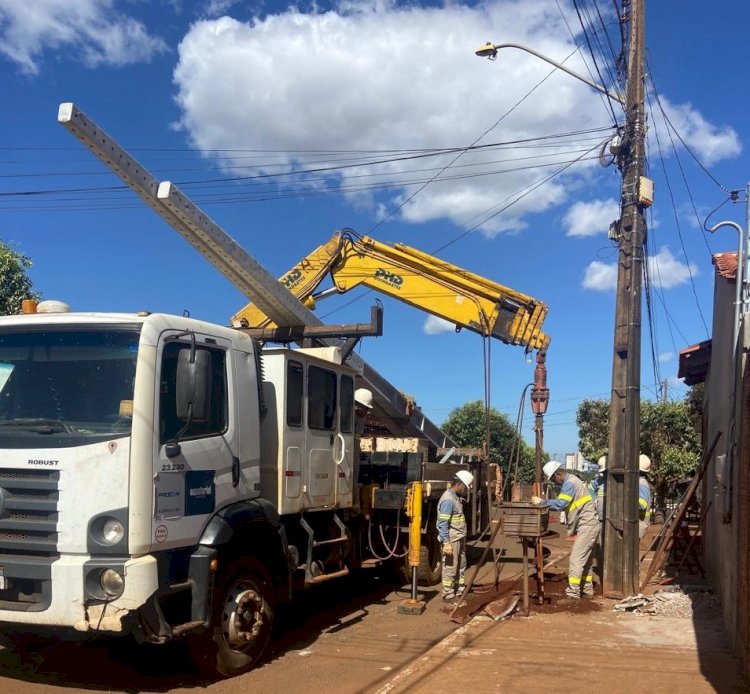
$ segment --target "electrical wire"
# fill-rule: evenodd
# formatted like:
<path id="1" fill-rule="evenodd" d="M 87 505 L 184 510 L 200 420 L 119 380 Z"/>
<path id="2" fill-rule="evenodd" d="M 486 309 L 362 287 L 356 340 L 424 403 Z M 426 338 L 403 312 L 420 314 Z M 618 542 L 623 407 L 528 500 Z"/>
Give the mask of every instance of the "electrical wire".
<path id="1" fill-rule="evenodd" d="M 688 256 L 683 237 L 676 203 L 671 183 L 666 166 L 660 140 L 658 133 L 658 129 L 654 128 L 654 133 L 660 160 L 671 202 L 673 211 L 675 224 L 677 231 L 679 240 L 686 262 L 686 266 L 695 301 L 701 321 L 708 338 L 709 332 L 703 312 L 700 305 L 693 275 L 693 271 Z M 647 97 L 648 108 L 653 122 L 653 113 L 650 98 Z M 656 255 L 654 262 L 656 263 Z"/>
<path id="2" fill-rule="evenodd" d="M 444 171 L 453 165 L 464 153 L 459 154 L 429 181 L 428 181 L 419 189 L 406 198 L 379 221 L 371 227 L 369 233 L 373 232 L 395 214 L 399 211 L 431 183 L 438 179 Z M 487 134 L 493 130 L 555 72 L 558 68 L 554 68 L 541 80 L 535 85 L 496 121 L 491 127 L 486 130 L 474 140 L 471 146 L 475 145 L 483 139 Z M 563 63 L 578 51 L 578 47 L 573 52 L 562 61 Z"/>
<path id="3" fill-rule="evenodd" d="M 669 128 L 671 128 L 675 135 L 705 174 L 722 190 L 727 193 L 732 192 L 718 180 L 713 174 L 701 161 L 685 141 L 682 136 L 670 120 L 665 110 L 652 77 L 650 81 L 653 89 L 657 104 Z M 651 70 L 649 65 L 649 72 Z"/>

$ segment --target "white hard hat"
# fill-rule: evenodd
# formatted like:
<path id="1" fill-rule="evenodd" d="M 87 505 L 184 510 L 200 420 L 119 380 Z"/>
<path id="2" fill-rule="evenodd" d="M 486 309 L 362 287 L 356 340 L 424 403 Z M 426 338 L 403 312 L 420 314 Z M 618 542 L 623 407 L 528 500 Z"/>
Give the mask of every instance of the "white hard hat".
<path id="1" fill-rule="evenodd" d="M 455 475 L 457 479 L 461 482 L 468 488 L 472 486 L 474 479 L 472 473 L 466 470 L 459 470 Z"/>
<path id="2" fill-rule="evenodd" d="M 648 472 L 651 466 L 651 461 L 649 457 L 644 454 L 639 454 L 639 470 L 642 472 Z"/>
<path id="3" fill-rule="evenodd" d="M 602 472 L 606 470 L 607 464 L 607 455 L 604 455 L 599 458 L 598 463 L 598 467 L 600 472 Z"/>
<path id="4" fill-rule="evenodd" d="M 543 471 L 549 481 L 555 472 L 563 467 L 561 463 L 557 461 L 548 461 L 543 467 Z"/>
<path id="5" fill-rule="evenodd" d="M 356 403 L 368 409 L 373 409 L 373 397 L 372 392 L 368 389 L 364 388 L 360 388 L 354 391 L 354 399 Z"/>

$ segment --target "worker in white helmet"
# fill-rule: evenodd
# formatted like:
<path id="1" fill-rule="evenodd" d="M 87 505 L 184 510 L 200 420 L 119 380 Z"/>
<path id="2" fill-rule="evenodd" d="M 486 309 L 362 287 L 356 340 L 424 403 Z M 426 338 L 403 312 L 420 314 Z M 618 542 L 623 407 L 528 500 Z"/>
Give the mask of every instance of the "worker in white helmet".
<path id="1" fill-rule="evenodd" d="M 354 431 L 355 436 L 354 443 L 353 465 L 352 478 L 353 500 L 352 507 L 354 512 L 359 512 L 360 508 L 359 472 L 360 464 L 360 441 L 365 429 L 365 420 L 367 415 L 373 408 L 373 396 L 371 390 L 364 388 L 357 388 L 354 393 L 355 416 Z"/>
<path id="2" fill-rule="evenodd" d="M 650 524 L 651 489 L 646 474 L 650 470 L 651 464 L 650 458 L 644 454 L 640 454 L 639 459 L 639 539 L 644 537 Z"/>
<path id="3" fill-rule="evenodd" d="M 548 480 L 562 486 L 556 499 L 544 499 L 536 496 L 532 496 L 532 503 L 549 507 L 553 511 L 565 511 L 569 536 L 576 535 L 569 559 L 567 597 L 579 600 L 581 596 L 594 597 L 593 577 L 591 571 L 594 550 L 599 534 L 599 524 L 591 494 L 585 484 L 576 476 L 567 472 L 559 461 L 550 461 L 544 465 L 543 470 Z"/>
<path id="4" fill-rule="evenodd" d="M 442 544 L 442 600 L 453 600 L 461 597 L 465 590 L 466 548 L 467 526 L 462 501 L 467 499 L 475 477 L 467 470 L 459 470 L 456 474 L 453 484 L 443 493 L 438 504 L 437 530 L 439 539 Z"/>

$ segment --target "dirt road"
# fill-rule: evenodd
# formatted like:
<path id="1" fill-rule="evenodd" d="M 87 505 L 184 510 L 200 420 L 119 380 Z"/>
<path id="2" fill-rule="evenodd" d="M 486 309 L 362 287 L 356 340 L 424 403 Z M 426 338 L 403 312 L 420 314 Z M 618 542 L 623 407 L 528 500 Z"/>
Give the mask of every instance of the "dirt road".
<path id="1" fill-rule="evenodd" d="M 192 668 L 182 644 L 140 647 L 125 639 L 108 638 L 82 642 L 77 640 L 55 641 L 31 648 L 23 657 L 8 649 L 0 649 L 0 693 L 44 694 L 64 688 L 64 692 L 188 692 L 194 690 L 224 694 L 253 691 L 267 694 L 312 691 L 329 694 L 373 691 L 403 665 L 422 654 L 458 626 L 446 614 L 437 588 L 426 590 L 427 608 L 422 616 L 398 615 L 396 606 L 409 595 L 408 589 L 372 575 L 366 575 L 355 581 L 349 577 L 319 587 L 279 614 L 278 629 L 263 666 L 243 676 L 224 681 L 207 680 Z"/>

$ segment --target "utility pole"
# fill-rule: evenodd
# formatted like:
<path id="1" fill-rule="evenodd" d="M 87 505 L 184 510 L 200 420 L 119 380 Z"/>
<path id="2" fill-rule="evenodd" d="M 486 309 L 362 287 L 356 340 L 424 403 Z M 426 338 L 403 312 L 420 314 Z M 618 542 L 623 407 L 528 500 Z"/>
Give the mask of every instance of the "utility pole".
<path id="1" fill-rule="evenodd" d="M 641 317 L 641 288 L 646 227 L 644 209 L 650 202 L 651 190 L 644 190 L 645 146 L 644 83 L 644 0 L 623 0 L 624 10 L 630 5 L 630 34 L 626 99 L 626 121 L 619 162 L 622 174 L 621 211 L 618 239 L 619 246 L 608 460 L 608 478 L 606 482 L 603 586 L 605 596 L 620 597 L 637 593 L 639 584 L 638 529 L 638 468 L 640 417 Z"/>
<path id="2" fill-rule="evenodd" d="M 668 379 L 664 379 L 661 383 L 662 387 L 662 402 L 667 402 L 668 398 Z"/>

